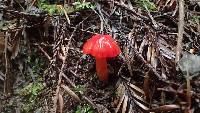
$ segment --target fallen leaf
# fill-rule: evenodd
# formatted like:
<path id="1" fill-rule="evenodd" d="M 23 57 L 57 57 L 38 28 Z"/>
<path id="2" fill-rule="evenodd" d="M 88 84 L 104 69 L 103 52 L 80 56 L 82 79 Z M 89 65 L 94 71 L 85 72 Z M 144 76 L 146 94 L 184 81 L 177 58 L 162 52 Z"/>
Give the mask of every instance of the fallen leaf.
<path id="1" fill-rule="evenodd" d="M 199 56 L 192 54 L 191 54 L 187 52 L 183 52 L 183 56 L 178 63 L 178 65 L 180 68 L 182 72 L 186 73 L 187 71 L 191 74 L 194 74 L 200 71 L 200 62 L 199 64 L 200 60 L 200 56 Z"/>

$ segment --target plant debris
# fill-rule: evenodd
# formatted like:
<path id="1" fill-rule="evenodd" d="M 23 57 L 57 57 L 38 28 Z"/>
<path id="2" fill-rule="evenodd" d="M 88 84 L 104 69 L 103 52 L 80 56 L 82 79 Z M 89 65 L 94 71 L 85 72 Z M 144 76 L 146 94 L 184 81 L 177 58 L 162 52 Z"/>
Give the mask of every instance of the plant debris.
<path id="1" fill-rule="evenodd" d="M 199 69 L 200 27 L 199 18 L 200 6 L 198 1 L 158 0 L 100 0 L 102 1 L 86 0 L 53 1 L 37 0 L 30 1 L 24 0 L 16 1 L 0 0 L 0 64 L 0 104 L 0 113 L 17 112 L 22 112 L 27 113 L 31 112 L 44 113 L 109 113 L 133 113 L 154 112 L 187 113 L 198 113 L 200 110 L 200 78 Z M 96 75 L 95 66 L 95 58 L 89 55 L 84 55 L 82 49 L 85 42 L 92 36 L 101 33 L 109 34 L 118 43 L 122 53 L 113 59 L 107 58 L 109 78 L 107 85 L 101 82 Z"/>

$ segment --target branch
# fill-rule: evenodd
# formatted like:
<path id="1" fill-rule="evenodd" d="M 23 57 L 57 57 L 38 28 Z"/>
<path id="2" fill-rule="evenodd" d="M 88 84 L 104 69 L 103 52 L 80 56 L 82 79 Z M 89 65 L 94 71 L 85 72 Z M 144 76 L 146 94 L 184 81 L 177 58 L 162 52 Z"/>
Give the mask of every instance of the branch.
<path id="1" fill-rule="evenodd" d="M 178 37 L 177 41 L 176 56 L 175 60 L 176 64 L 180 59 L 180 57 L 182 50 L 182 44 L 184 29 L 184 14 L 185 16 L 184 11 L 184 0 L 179 0 L 179 16 L 178 31 Z"/>

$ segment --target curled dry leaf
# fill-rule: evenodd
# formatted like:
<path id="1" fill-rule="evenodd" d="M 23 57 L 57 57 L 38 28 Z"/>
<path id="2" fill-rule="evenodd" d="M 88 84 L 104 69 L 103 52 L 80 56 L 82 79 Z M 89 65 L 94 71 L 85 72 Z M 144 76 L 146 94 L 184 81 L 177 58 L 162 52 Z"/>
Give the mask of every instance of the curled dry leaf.
<path id="1" fill-rule="evenodd" d="M 65 85 L 61 85 L 62 88 L 71 96 L 76 100 L 80 102 L 81 102 L 80 98 L 67 86 Z"/>

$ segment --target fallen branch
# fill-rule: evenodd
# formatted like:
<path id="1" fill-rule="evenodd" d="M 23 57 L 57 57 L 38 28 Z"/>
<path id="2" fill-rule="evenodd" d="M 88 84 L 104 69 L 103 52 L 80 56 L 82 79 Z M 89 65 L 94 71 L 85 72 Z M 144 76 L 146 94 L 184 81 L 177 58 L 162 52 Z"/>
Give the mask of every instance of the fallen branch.
<path id="1" fill-rule="evenodd" d="M 175 60 L 176 64 L 180 59 L 180 57 L 182 50 L 182 44 L 184 29 L 184 0 L 179 0 L 179 16 L 178 31 L 178 36 L 176 50 L 176 56 Z"/>

